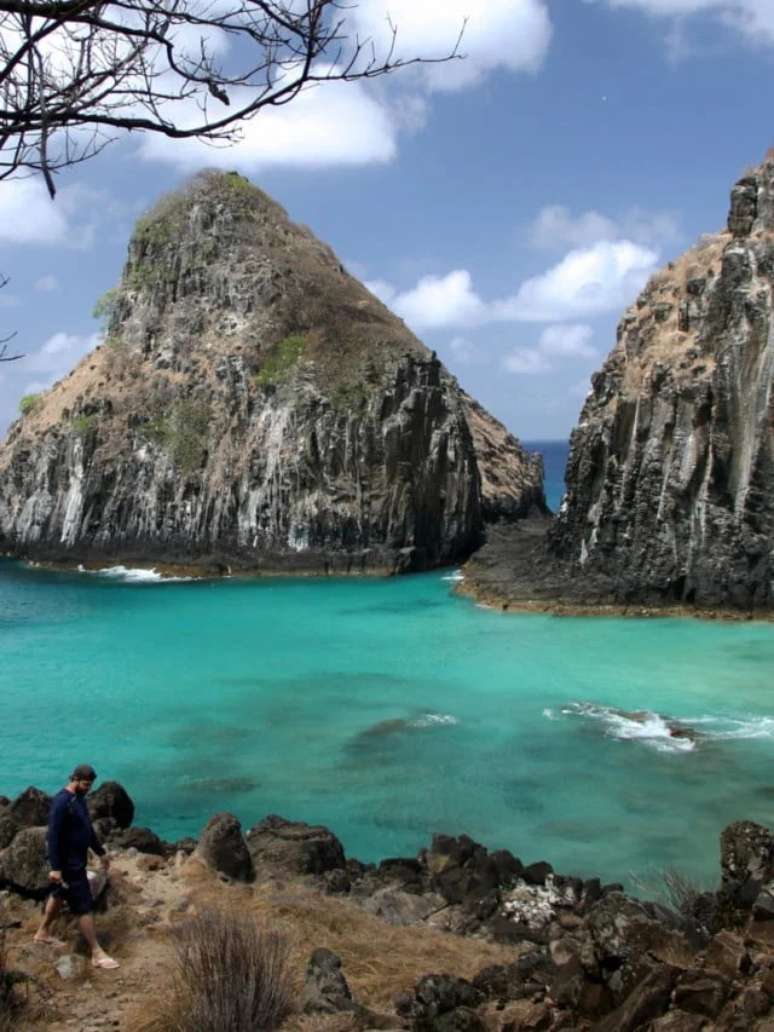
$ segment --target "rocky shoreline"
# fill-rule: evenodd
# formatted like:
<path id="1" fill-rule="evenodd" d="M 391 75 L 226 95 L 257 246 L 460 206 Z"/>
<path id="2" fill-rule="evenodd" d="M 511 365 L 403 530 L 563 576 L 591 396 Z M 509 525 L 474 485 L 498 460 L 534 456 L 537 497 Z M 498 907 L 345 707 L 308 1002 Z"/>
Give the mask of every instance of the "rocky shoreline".
<path id="1" fill-rule="evenodd" d="M 303 932 L 298 944 L 309 960 L 294 1014 L 283 1027 L 340 1029 L 399 1028 L 421 1032 L 517 1032 L 522 1029 L 675 1032 L 706 1030 L 773 1032 L 774 1012 L 774 836 L 762 826 L 741 820 L 722 831 L 720 845 L 720 884 L 717 891 L 700 891 L 672 875 L 670 904 L 637 900 L 617 885 L 559 874 L 544 860 L 526 863 L 506 850 L 491 851 L 466 836 L 437 835 L 416 857 L 389 858 L 371 865 L 349 858 L 331 830 L 268 815 L 245 832 L 233 814 L 216 814 L 198 838 L 166 843 L 149 829 L 133 827 L 134 803 L 121 785 L 109 781 L 89 798 L 93 821 L 113 857 L 113 876 L 100 904 L 104 926 L 118 909 L 132 934 L 124 933 L 126 992 L 107 994 L 101 981 L 92 995 L 116 1017 L 82 1021 L 83 1032 L 109 1027 L 137 1030 L 130 974 L 148 950 L 165 956 L 180 924 L 205 905 L 261 909 L 265 919 L 286 921 L 289 898 L 302 893 L 307 922 L 317 912 L 325 914 L 326 931 Z M 31 787 L 12 801 L 0 797 L 0 906 L 17 964 L 38 963 L 36 979 L 53 993 L 40 1015 L 24 1027 L 52 1030 L 70 1028 L 55 1000 L 69 1000 L 78 954 L 41 959 L 27 943 L 48 881 L 43 841 L 50 797 Z M 358 977 L 347 943 L 367 921 L 369 943 L 382 937 L 427 936 L 431 952 L 398 979 L 372 977 L 387 960 L 374 959 L 367 991 L 353 993 L 346 976 Z M 157 989 L 163 993 L 164 964 L 157 969 Z M 446 952 L 460 950 L 458 962 Z"/>
<path id="2" fill-rule="evenodd" d="M 546 539 L 552 527 L 551 520 L 541 517 L 533 517 L 514 524 L 496 524 L 487 528 L 486 541 L 462 567 L 464 578 L 457 585 L 456 592 L 485 606 L 505 612 L 532 612 L 563 616 L 598 616 L 647 618 L 674 617 L 737 622 L 755 620 L 769 622 L 774 621 L 774 609 L 760 606 L 738 607 L 727 604 L 693 604 L 655 595 L 623 602 L 613 580 L 595 570 L 585 570 L 569 563 L 559 563 L 546 550 Z"/>

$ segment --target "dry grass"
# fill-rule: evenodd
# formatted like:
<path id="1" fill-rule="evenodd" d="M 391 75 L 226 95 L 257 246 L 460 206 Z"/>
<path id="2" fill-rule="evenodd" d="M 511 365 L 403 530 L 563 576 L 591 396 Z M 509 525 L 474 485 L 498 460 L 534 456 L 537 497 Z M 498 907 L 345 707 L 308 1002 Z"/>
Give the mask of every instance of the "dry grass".
<path id="1" fill-rule="evenodd" d="M 206 909 L 179 925 L 174 937 L 176 963 L 170 1004 L 145 1028 L 176 1032 L 252 1032 L 279 1028 L 291 1010 L 291 984 L 288 965 L 288 946 L 283 934 L 263 928 L 253 918 L 224 910 Z"/>

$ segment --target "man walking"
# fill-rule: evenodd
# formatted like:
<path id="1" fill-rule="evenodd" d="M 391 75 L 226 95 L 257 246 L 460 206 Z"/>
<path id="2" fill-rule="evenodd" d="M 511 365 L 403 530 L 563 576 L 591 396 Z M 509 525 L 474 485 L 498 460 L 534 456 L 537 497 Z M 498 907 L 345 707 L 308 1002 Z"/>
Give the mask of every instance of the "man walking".
<path id="1" fill-rule="evenodd" d="M 67 902 L 70 912 L 79 917 L 79 926 L 91 952 L 92 965 L 97 968 L 114 969 L 120 966 L 98 944 L 92 911 L 93 901 L 87 873 L 87 862 L 89 847 L 97 854 L 105 871 L 109 868 L 109 860 L 93 829 L 85 799 L 97 776 L 93 768 L 86 763 L 75 768 L 67 784 L 53 799 L 48 826 L 47 845 L 50 868 L 49 878 L 54 888 L 47 901 L 42 922 L 34 938 L 35 942 L 61 946 L 66 945 L 50 934 L 50 926 L 61 910 L 63 902 Z"/>

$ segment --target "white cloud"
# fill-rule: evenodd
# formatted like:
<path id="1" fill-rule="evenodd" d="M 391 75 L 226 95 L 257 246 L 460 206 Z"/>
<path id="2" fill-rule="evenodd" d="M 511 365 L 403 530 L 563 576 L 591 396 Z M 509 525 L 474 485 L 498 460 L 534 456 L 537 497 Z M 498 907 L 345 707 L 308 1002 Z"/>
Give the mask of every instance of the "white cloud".
<path id="1" fill-rule="evenodd" d="M 590 247 L 571 251 L 556 265 L 543 274 L 524 281 L 515 296 L 494 305 L 499 318 L 526 321 L 552 321 L 586 317 L 607 311 L 623 309 L 630 303 L 654 271 L 658 262 L 658 253 L 627 240 L 601 241 Z"/>
<path id="2" fill-rule="evenodd" d="M 514 72 L 535 72 L 540 68 L 547 52 L 551 37 L 551 24 L 545 0 L 489 0 L 472 4 L 469 0 L 444 0 L 443 4 L 414 0 L 359 0 L 346 19 L 361 38 L 373 40 L 377 63 L 386 57 L 392 44 L 391 24 L 397 31 L 395 56 L 405 59 L 420 57 L 437 59 L 451 54 L 464 24 L 465 28 L 460 50 L 466 59 L 422 66 L 420 72 L 428 89 L 449 91 L 468 88 L 478 82 L 487 74 L 499 68 Z"/>
<path id="3" fill-rule="evenodd" d="M 590 247 L 571 251 L 557 264 L 542 274 L 525 280 L 513 295 L 487 302 L 475 291 L 469 270 L 455 270 L 444 276 L 425 275 L 412 289 L 401 293 L 383 280 L 373 280 L 366 285 L 416 331 L 451 326 L 469 327 L 495 322 L 563 322 L 623 309 L 632 301 L 654 271 L 659 259 L 658 253 L 627 240 L 601 241 Z"/>
<path id="4" fill-rule="evenodd" d="M 56 200 L 51 200 L 41 177 L 5 180 L 0 191 L 0 241 L 22 245 L 52 246 L 63 245 L 69 248 L 84 249 L 93 243 L 97 220 L 112 211 L 114 207 L 112 200 L 107 194 L 76 183 L 58 190 Z"/>
<path id="5" fill-rule="evenodd" d="M 555 359 L 597 359 L 597 351 L 589 345 L 593 332 L 590 326 L 577 324 L 563 324 L 546 327 L 542 332 L 536 346 L 532 348 L 524 347 L 517 347 L 504 358 L 503 367 L 509 372 L 531 375 L 550 371 L 556 364 Z"/>
<path id="6" fill-rule="evenodd" d="M 621 8 L 637 9 L 654 16 L 671 17 L 691 16 L 706 13 L 714 16 L 741 32 L 754 44 L 774 44 L 774 5 L 771 0 L 605 0 L 612 9 Z"/>
<path id="7" fill-rule="evenodd" d="M 311 167 L 389 162 L 396 154 L 397 127 L 387 108 L 372 96 L 358 83 L 330 82 L 304 90 L 287 106 L 263 108 L 256 117 L 244 123 L 240 139 L 233 145 L 217 146 L 195 139 L 175 140 L 149 133 L 141 143 L 140 154 L 147 159 L 164 161 L 185 169 L 198 168 L 203 165 L 246 171 L 282 166 Z M 176 105 L 175 121 L 181 125 L 192 125 L 202 117 L 196 104 Z M 232 104 L 242 103 L 235 89 L 232 93 Z"/>
<path id="8" fill-rule="evenodd" d="M 616 220 L 591 209 L 574 216 L 567 207 L 560 205 L 550 205 L 542 208 L 530 229 L 529 236 L 531 244 L 540 249 L 563 249 L 567 247 L 588 247 L 600 241 L 611 241 L 627 239 L 644 246 L 652 246 L 672 244 L 681 238 L 676 216 L 667 212 L 647 213 L 636 207 Z"/>
<path id="9" fill-rule="evenodd" d="M 34 289 L 39 292 L 50 292 L 58 290 L 60 285 L 56 276 L 52 274 L 47 274 L 38 279 L 34 284 Z"/>
<path id="10" fill-rule="evenodd" d="M 442 277 L 424 276 L 413 289 L 393 297 L 389 306 L 411 326 L 426 328 L 436 328 L 449 325 L 475 325 L 487 319 L 486 307 L 473 289 L 470 273 L 466 270 L 455 270 Z"/>
<path id="11" fill-rule="evenodd" d="M 57 244 L 66 241 L 69 229 L 67 213 L 63 205 L 51 200 L 41 178 L 5 180 L 0 191 L 0 241 L 17 244 Z"/>

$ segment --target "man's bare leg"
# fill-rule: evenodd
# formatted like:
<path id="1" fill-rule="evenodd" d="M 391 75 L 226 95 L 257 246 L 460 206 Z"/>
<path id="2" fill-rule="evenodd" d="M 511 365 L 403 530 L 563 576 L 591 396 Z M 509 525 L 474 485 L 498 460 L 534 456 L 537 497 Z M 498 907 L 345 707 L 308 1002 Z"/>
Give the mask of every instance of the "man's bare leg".
<path id="1" fill-rule="evenodd" d="M 80 916 L 79 921 L 79 926 L 82 934 L 90 950 L 93 965 L 108 968 L 119 967 L 118 963 L 111 958 L 102 948 L 98 943 L 94 919 L 92 913 L 87 913 Z"/>
<path id="2" fill-rule="evenodd" d="M 46 903 L 42 920 L 39 928 L 34 937 L 34 942 L 58 946 L 65 946 L 65 943 L 51 934 L 50 929 L 51 925 L 56 917 L 60 913 L 62 906 L 62 901 L 54 896 L 50 896 Z"/>

